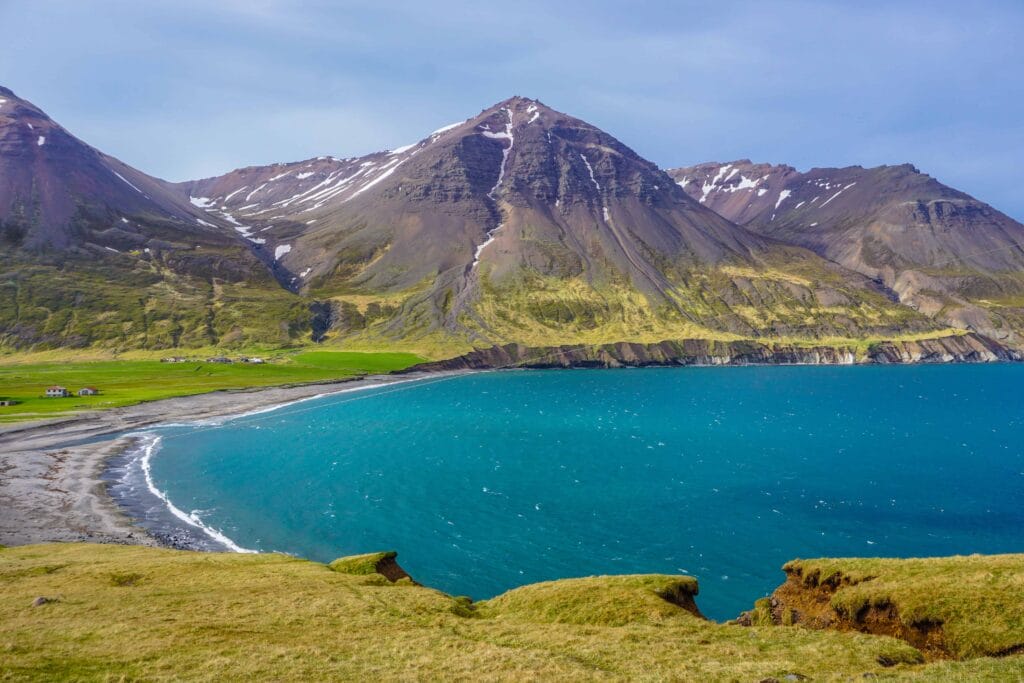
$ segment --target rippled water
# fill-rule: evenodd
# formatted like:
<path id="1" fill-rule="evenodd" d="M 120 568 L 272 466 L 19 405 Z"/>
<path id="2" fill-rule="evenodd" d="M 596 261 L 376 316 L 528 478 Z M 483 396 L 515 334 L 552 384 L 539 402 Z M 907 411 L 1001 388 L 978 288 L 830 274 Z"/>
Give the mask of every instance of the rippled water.
<path id="1" fill-rule="evenodd" d="M 152 483 L 184 514 L 218 531 L 242 548 L 285 551 L 325 562 L 345 554 L 398 549 L 400 563 L 419 581 L 455 594 L 486 598 L 523 583 L 601 573 L 686 572 L 700 578 L 700 608 L 714 618 L 731 618 L 781 583 L 780 565 L 797 556 L 910 556 L 1024 551 L 1024 365 L 954 365 L 897 367 L 770 367 L 496 372 L 432 380 L 313 401 L 212 426 L 166 428 L 150 462 Z M 138 514 L 158 519 L 161 503 L 136 504 Z M 163 523 L 187 525 L 163 512 Z"/>

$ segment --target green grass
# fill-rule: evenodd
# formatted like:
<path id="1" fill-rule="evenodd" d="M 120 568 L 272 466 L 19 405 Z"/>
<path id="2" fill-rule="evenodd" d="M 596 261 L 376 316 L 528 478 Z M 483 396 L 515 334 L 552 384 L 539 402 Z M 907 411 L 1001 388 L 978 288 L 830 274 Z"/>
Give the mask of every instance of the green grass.
<path id="1" fill-rule="evenodd" d="M 421 357 L 408 353 L 375 353 L 316 351 L 279 356 L 262 365 L 235 363 L 223 365 L 198 361 L 182 363 L 162 363 L 157 360 L 128 360 L 28 363 L 18 363 L 9 357 L 0 367 L 0 398 L 16 399 L 20 404 L 0 408 L 0 422 L 11 422 L 54 417 L 83 410 L 117 407 L 147 401 L 219 390 L 315 382 L 347 378 L 360 375 L 385 373 L 404 368 L 422 361 Z M 83 386 L 94 386 L 101 390 L 100 395 L 90 397 L 44 398 L 44 387 L 55 384 L 63 386 L 73 393 Z"/>
<path id="2" fill-rule="evenodd" d="M 841 576 L 843 581 L 831 599 L 831 607 L 845 616 L 856 615 L 866 607 L 892 605 L 897 609 L 902 622 L 909 625 L 924 622 L 941 623 L 946 648 L 957 658 L 975 657 L 996 654 L 1024 645 L 1024 556 L 1018 555 L 975 556 L 914 559 L 822 559 L 793 561 L 786 565 L 787 570 L 800 572 L 805 583 L 813 586 Z"/>
<path id="3" fill-rule="evenodd" d="M 856 680 L 866 675 L 931 680 L 1016 680 L 1024 671 L 1022 657 L 922 664 L 920 654 L 906 643 L 886 637 L 795 628 L 735 626 L 704 621 L 669 600 L 687 596 L 697 587 L 689 577 L 657 576 L 597 577 L 526 586 L 489 601 L 474 603 L 405 581 L 393 584 L 376 574 L 344 573 L 328 566 L 278 554 L 250 555 L 185 552 L 141 547 L 57 544 L 0 549 L 0 679 L 149 680 L 639 680 L 754 681 L 797 673 L 815 680 Z M 990 608 L 1003 609 L 1020 596 L 1011 589 Z M 337 566 L 366 568 L 367 556 Z M 39 596 L 55 600 L 37 607 L 31 605 Z"/>
<path id="4" fill-rule="evenodd" d="M 377 565 L 382 561 L 396 558 L 397 553 L 393 551 L 387 551 L 346 557 L 337 559 L 328 565 L 332 570 L 341 573 L 355 575 L 370 575 L 376 573 Z"/>

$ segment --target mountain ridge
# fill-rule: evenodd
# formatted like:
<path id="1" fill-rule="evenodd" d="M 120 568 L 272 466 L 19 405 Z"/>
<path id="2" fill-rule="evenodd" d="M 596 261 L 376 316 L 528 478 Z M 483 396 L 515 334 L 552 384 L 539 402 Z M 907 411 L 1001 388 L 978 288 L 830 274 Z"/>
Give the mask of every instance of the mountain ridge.
<path id="1" fill-rule="evenodd" d="M 1024 225 L 965 193 L 945 185 L 909 164 L 875 167 L 815 168 L 803 173 L 784 165 L 756 164 L 743 160 L 721 164 L 714 162 L 669 171 L 689 194 L 725 217 L 759 233 L 808 248 L 823 256 L 885 285 L 902 302 L 946 324 L 977 331 L 1019 345 L 1024 325 Z"/>
<path id="2" fill-rule="evenodd" d="M 11 278 L 0 302 L 0 343 L 10 348 L 105 344 L 123 348 L 316 342 L 366 348 L 418 345 L 445 353 L 512 343 L 535 347 L 692 339 L 812 342 L 953 334 L 960 320 L 939 318 L 898 303 L 899 293 L 875 273 L 858 272 L 818 249 L 754 224 L 741 226 L 705 204 L 719 182 L 752 184 L 752 172 L 704 177 L 700 196 L 608 133 L 531 98 L 512 97 L 404 146 L 359 157 L 323 156 L 296 162 L 246 167 L 211 178 L 169 184 L 123 164 L 73 137 L 40 110 L 10 93 L 0 105 L 0 179 L 8 181 L 0 206 L 7 242 L 1 258 Z M 68 315 L 62 299 L 89 298 L 89 316 Z M 23 210 L 40 191 L 57 198 L 33 213 Z M 47 139 L 32 149 L 30 135 L 44 121 Z M 111 319 L 97 334 L 88 323 Z"/>
<path id="3" fill-rule="evenodd" d="M 720 332 L 750 334 L 762 323 L 727 310 L 726 297 L 743 306 L 751 297 L 787 305 L 795 296 L 775 279 L 758 276 L 784 260 L 824 272 L 847 290 L 864 290 L 875 308 L 888 306 L 866 280 L 856 280 L 810 255 L 726 222 L 681 191 L 663 171 L 605 132 L 532 99 L 514 96 L 462 122 L 449 125 L 410 145 L 357 158 L 321 157 L 291 164 L 249 168 L 184 186 L 221 210 L 238 209 L 277 245 L 283 264 L 302 279 L 297 288 L 337 296 L 381 293 L 402 298 L 398 318 L 382 326 L 382 334 L 401 333 L 408 318 L 426 319 L 427 333 L 465 334 L 476 344 L 508 340 L 502 319 L 513 318 L 538 332 L 550 322 L 540 310 L 524 317 L 500 303 L 522 290 L 573 281 L 573 305 L 566 307 L 563 296 L 554 296 L 552 317 L 608 316 L 619 326 L 623 315 L 608 308 L 627 308 L 622 299 L 634 299 L 629 316 L 675 318 L 675 335 L 685 327 L 696 335 L 709 323 Z M 708 275 L 729 264 L 761 280 L 761 291 L 729 273 L 709 284 Z M 716 302 L 693 301 L 714 290 Z M 424 290 L 402 295 L 426 280 L 431 282 Z M 795 277 L 788 284 L 806 287 L 807 278 Z M 697 269 L 702 282 L 685 282 Z M 825 299 L 849 298 L 830 290 Z M 496 311 L 480 312 L 479 301 Z"/>

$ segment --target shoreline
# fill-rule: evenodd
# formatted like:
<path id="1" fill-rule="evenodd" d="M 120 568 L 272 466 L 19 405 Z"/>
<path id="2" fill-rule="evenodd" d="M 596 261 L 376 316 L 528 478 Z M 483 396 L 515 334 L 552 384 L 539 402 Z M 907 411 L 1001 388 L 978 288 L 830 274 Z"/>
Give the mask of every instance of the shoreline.
<path id="1" fill-rule="evenodd" d="M 176 528 L 145 529 L 141 507 L 132 492 L 116 491 L 119 480 L 108 475 L 114 462 L 129 463 L 132 446 L 140 444 L 143 430 L 178 424 L 215 424 L 341 393 L 429 379 L 440 379 L 503 368 L 501 364 L 426 363 L 397 373 L 297 385 L 224 390 L 146 402 L 124 407 L 84 412 L 70 417 L 0 426 L 0 546 L 75 541 L 145 545 L 198 550 L 217 550 L 209 545 L 205 533 L 182 532 L 184 521 Z M 816 358 L 817 362 L 643 363 L 610 366 L 622 368 L 793 366 L 815 365 L 857 367 L 865 364 L 829 363 Z M 511 367 L 522 370 L 610 367 L 586 363 L 564 364 L 564 355 L 551 364 Z M 517 356 L 523 349 L 495 348 L 503 356 Z M 895 365 L 930 365 L 919 360 Z M 471 354 L 454 360 L 483 360 Z M 957 360 L 940 364 L 972 364 Z"/>
<path id="2" fill-rule="evenodd" d="M 0 428 L 0 546 L 23 545 L 51 542 L 89 542 L 142 545 L 179 548 L 183 545 L 174 535 L 148 532 L 130 516 L 128 507 L 109 491 L 112 483 L 106 475 L 110 461 L 124 456 L 139 440 L 137 432 L 169 424 L 221 421 L 274 410 L 293 404 L 337 394 L 431 378 L 460 375 L 466 372 L 416 372 L 390 375 L 373 375 L 354 379 L 287 386 L 219 391 L 159 400 L 118 408 L 80 413 L 72 417 L 18 424 Z"/>

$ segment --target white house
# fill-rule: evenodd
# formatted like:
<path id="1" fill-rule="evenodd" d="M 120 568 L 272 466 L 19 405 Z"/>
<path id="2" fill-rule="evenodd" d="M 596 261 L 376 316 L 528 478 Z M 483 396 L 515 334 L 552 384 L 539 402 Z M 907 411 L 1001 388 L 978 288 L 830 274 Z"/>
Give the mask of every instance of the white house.
<path id="1" fill-rule="evenodd" d="M 45 397 L 67 397 L 70 395 L 68 391 L 65 387 L 55 385 L 46 388 L 45 393 Z"/>

